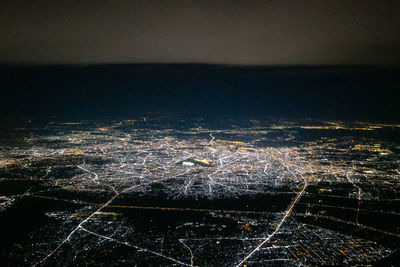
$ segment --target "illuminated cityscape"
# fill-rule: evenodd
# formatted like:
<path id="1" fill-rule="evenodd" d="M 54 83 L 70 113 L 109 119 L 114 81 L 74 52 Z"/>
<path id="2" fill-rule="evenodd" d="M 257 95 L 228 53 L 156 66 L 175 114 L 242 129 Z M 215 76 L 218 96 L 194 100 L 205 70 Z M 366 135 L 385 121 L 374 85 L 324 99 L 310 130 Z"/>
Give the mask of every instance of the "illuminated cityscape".
<path id="1" fill-rule="evenodd" d="M 2 233 L 1 253 L 11 265 L 95 265 L 99 263 L 117 265 L 209 266 L 312 265 L 365 265 L 378 263 L 392 255 L 400 245 L 400 148 L 398 140 L 400 125 L 353 122 L 275 119 L 220 120 L 214 123 L 201 119 L 194 120 L 149 116 L 130 120 L 94 120 L 41 122 L 19 121 L 13 132 L 1 133 L 0 162 L 0 209 Z"/>

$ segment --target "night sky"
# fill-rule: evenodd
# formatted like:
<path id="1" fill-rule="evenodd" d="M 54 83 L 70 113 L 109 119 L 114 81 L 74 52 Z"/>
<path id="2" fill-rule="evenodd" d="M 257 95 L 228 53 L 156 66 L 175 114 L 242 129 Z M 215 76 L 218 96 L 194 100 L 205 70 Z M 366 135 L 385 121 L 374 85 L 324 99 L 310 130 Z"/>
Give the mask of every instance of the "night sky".
<path id="1" fill-rule="evenodd" d="M 37 116 L 76 116 L 81 119 L 96 116 L 132 116 L 149 112 L 233 117 L 238 115 L 247 116 L 306 117 L 326 119 L 389 121 L 400 121 L 400 48 L 400 1 L 234 1 L 149 0 L 137 1 L 40 1 L 0 1 L 0 117 Z"/>
<path id="2" fill-rule="evenodd" d="M 126 1 L 71 1 L 35 0 L 23 1 L 17 0 L 7 1 L 1 0 L 0 5 L 0 62 L 5 63 L 55 64 L 62 63 L 204 63 L 219 64 L 304 65 L 338 65 L 348 64 L 365 65 L 400 65 L 400 1 L 353 1 L 349 0 L 331 1 L 252 1 L 222 0 L 204 1 L 186 0 L 164 1 L 160 0 Z"/>

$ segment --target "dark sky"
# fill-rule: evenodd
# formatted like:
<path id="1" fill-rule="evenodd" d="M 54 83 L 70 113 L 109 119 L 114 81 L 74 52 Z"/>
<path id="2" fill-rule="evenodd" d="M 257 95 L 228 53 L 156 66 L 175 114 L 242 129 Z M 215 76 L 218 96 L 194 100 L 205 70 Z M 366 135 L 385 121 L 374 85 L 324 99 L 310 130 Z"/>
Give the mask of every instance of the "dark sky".
<path id="1" fill-rule="evenodd" d="M 265 1 L 225 1 L 221 0 L 207 1 L 183 0 L 103 1 L 40 1 L 0 0 L 0 63 L 38 63 L 43 64 L 64 63 L 202 63 L 283 65 L 298 64 L 351 64 L 400 65 L 400 1 L 365 1 L 342 0 L 336 1 L 287 1 L 283 0 Z"/>

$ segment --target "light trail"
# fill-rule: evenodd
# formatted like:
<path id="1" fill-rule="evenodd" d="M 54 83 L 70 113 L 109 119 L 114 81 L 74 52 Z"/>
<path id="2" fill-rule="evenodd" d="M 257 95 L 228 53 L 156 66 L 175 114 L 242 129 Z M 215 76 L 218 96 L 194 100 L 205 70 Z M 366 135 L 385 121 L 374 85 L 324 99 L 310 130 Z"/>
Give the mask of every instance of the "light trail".
<path id="1" fill-rule="evenodd" d="M 163 258 L 174 262 L 184 266 L 193 266 L 193 264 L 188 264 L 180 261 L 173 258 L 154 251 L 150 250 L 146 248 L 139 247 L 128 242 L 123 242 L 113 238 L 96 233 L 89 230 L 83 227 L 80 227 L 80 230 L 82 230 L 88 233 L 107 240 L 115 242 L 119 244 L 134 248 L 138 250 L 152 254 Z"/>
<path id="2" fill-rule="evenodd" d="M 194 261 L 194 256 L 192 251 L 190 247 L 187 245 L 181 240 L 178 241 L 189 251 L 190 255 L 190 262 L 191 262 L 190 266 L 195 266 L 193 265 Z"/>
<path id="3" fill-rule="evenodd" d="M 242 260 L 236 265 L 234 266 L 239 267 L 244 263 L 257 252 L 258 252 L 260 248 L 270 240 L 280 229 L 282 225 L 290 214 L 296 204 L 303 194 L 308 185 L 307 180 L 303 177 L 301 176 L 304 182 L 303 188 L 302 189 L 298 194 L 285 213 L 283 217 L 279 223 L 278 224 L 275 230 L 266 238 L 252 251 Z"/>
<path id="4" fill-rule="evenodd" d="M 347 180 L 355 187 L 358 189 L 357 200 L 358 200 L 356 213 L 356 217 L 355 221 L 357 225 L 359 222 L 359 218 L 360 206 L 362 190 L 361 189 L 351 178 L 350 180 L 349 174 L 347 171 L 346 176 Z"/>

